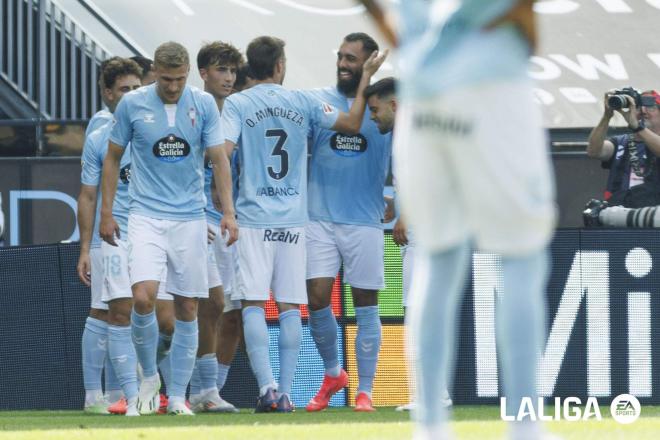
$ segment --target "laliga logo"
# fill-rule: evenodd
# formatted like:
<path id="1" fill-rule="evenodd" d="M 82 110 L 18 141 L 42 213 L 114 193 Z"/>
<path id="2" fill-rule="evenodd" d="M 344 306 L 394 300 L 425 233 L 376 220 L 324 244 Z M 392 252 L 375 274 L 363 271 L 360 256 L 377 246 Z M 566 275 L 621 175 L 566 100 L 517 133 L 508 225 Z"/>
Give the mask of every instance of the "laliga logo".
<path id="1" fill-rule="evenodd" d="M 601 422 L 602 416 L 598 402 L 595 397 L 588 397 L 583 409 L 581 408 L 582 402 L 580 398 L 574 397 L 569 397 L 563 400 L 559 397 L 554 397 L 554 408 L 551 414 L 545 414 L 545 402 L 543 397 L 539 397 L 535 406 L 532 398 L 528 397 L 522 398 L 517 415 L 511 415 L 506 413 L 506 397 L 501 397 L 500 402 L 500 416 L 503 421 L 556 421 L 563 420 L 571 422 L 593 419 Z M 634 396 L 629 394 L 623 394 L 615 397 L 610 406 L 610 410 L 614 420 L 621 424 L 630 424 L 636 421 L 641 413 L 641 406 L 638 399 Z"/>

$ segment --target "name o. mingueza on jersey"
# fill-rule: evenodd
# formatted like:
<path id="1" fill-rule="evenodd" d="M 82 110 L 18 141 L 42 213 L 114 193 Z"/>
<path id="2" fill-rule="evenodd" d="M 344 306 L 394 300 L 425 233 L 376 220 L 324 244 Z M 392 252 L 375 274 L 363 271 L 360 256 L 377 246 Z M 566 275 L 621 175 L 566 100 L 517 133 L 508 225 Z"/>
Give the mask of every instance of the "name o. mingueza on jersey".
<path id="1" fill-rule="evenodd" d="M 300 236 L 300 232 L 293 234 L 288 231 L 274 231 L 270 229 L 265 229 L 264 234 L 263 241 L 278 242 L 288 243 L 293 244 L 297 244 Z"/>
<path id="2" fill-rule="evenodd" d="M 277 118 L 286 119 L 302 127 L 304 123 L 304 116 L 298 112 L 294 110 L 281 107 L 267 107 L 267 108 L 256 111 L 254 115 L 254 119 L 248 118 L 245 120 L 245 124 L 251 128 L 256 126 L 260 122 L 268 118 Z"/>
<path id="3" fill-rule="evenodd" d="M 258 187 L 256 193 L 257 197 L 265 196 L 269 197 L 280 196 L 291 197 L 300 195 L 297 189 L 292 187 Z"/>

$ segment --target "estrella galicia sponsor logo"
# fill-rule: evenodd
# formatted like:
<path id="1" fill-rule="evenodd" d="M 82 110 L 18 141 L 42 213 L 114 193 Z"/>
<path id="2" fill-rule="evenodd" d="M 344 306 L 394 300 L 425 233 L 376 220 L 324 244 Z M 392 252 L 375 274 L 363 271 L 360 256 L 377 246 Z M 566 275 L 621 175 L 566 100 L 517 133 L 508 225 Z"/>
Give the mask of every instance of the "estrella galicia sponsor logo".
<path id="1" fill-rule="evenodd" d="M 131 171 L 131 165 L 129 164 L 124 167 L 120 169 L 119 177 L 121 182 L 125 184 L 129 184 L 130 183 Z"/>
<path id="2" fill-rule="evenodd" d="M 471 133 L 473 129 L 472 123 L 450 115 L 445 115 L 425 113 L 415 114 L 413 121 L 415 129 L 430 130 L 450 134 L 457 136 L 465 136 Z"/>
<path id="3" fill-rule="evenodd" d="M 297 244 L 299 240 L 300 236 L 300 232 L 293 234 L 288 231 L 277 231 L 269 229 L 265 229 L 263 241 L 278 242 L 293 244 Z"/>
<path id="4" fill-rule="evenodd" d="M 337 154 L 343 156 L 356 156 L 366 152 L 368 145 L 367 140 L 363 135 L 359 133 L 355 135 L 347 135 L 339 133 L 335 133 L 330 139 L 330 148 Z"/>
<path id="5" fill-rule="evenodd" d="M 639 417 L 641 413 L 641 405 L 639 401 L 635 396 L 628 394 L 621 394 L 614 398 L 610 406 L 611 413 L 614 420 L 621 424 L 630 424 L 636 421 Z"/>
<path id="6" fill-rule="evenodd" d="M 291 187 L 272 187 L 258 187 L 256 193 L 257 197 L 273 197 L 277 196 L 282 197 L 289 197 L 298 196 L 299 194 L 298 189 Z"/>
<path id="7" fill-rule="evenodd" d="M 160 160 L 166 162 L 177 162 L 183 159 L 190 154 L 190 146 L 187 141 L 172 134 L 169 135 L 156 141 L 153 147 L 153 154 Z"/>

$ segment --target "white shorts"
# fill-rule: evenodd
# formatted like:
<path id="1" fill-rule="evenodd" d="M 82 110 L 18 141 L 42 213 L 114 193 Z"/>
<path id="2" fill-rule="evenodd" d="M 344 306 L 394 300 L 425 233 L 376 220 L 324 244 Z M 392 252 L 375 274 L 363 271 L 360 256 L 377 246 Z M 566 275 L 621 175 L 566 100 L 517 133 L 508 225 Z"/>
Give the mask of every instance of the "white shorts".
<path id="1" fill-rule="evenodd" d="M 383 229 L 376 227 L 340 224 L 322 221 L 312 221 L 306 226 L 307 244 L 307 279 L 335 277 L 339 271 L 343 259 L 344 271 L 344 281 L 353 287 L 371 290 L 379 290 L 385 288 L 384 277 L 384 234 Z"/>
<path id="2" fill-rule="evenodd" d="M 91 281 L 91 298 L 90 307 L 94 309 L 104 310 L 108 310 L 108 306 L 102 300 L 103 275 L 104 271 L 103 256 L 101 247 L 99 247 L 90 249 L 90 261 L 91 267 L 90 271 Z"/>
<path id="3" fill-rule="evenodd" d="M 129 279 L 128 268 L 128 250 L 129 246 L 127 240 L 116 239 L 117 246 L 112 246 L 103 241 L 101 246 L 103 259 L 104 274 L 103 276 L 102 301 L 105 303 L 118 299 L 125 298 L 132 298 L 131 284 Z M 168 300 L 173 300 L 173 296 L 166 293 L 166 273 L 164 273 L 160 283 L 157 295 L 157 299 Z"/>
<path id="4" fill-rule="evenodd" d="M 270 228 L 262 229 L 241 227 L 239 233 L 239 239 L 236 243 L 238 259 L 238 266 L 235 289 L 232 293 L 232 300 L 243 300 L 264 301 L 269 299 L 269 292 L 272 289 L 276 302 L 296 304 L 307 304 L 307 296 L 304 270 L 306 258 L 305 227 L 283 228 Z"/>
<path id="5" fill-rule="evenodd" d="M 404 103 L 397 114 L 394 148 L 394 162 L 403 211 L 415 232 L 420 249 L 428 252 L 443 251 L 469 239 L 481 250 L 508 255 L 521 255 L 539 250 L 547 245 L 553 233 L 556 217 L 554 198 L 554 186 L 546 140 L 542 127 L 541 113 L 533 98 L 531 82 L 517 81 L 482 84 L 452 91 L 435 98 Z"/>
<path id="6" fill-rule="evenodd" d="M 234 285 L 236 266 L 237 266 L 236 259 L 236 244 L 228 247 L 226 244 L 226 238 L 220 236 L 219 225 L 208 223 L 208 227 L 216 231 L 216 236 L 209 248 L 209 252 L 214 255 L 217 271 L 223 287 L 224 297 L 224 306 L 223 313 L 235 310 L 241 309 L 241 304 L 239 300 L 233 300 L 231 297 Z M 211 271 L 209 271 L 209 278 L 211 278 Z"/>
<path id="7" fill-rule="evenodd" d="M 203 298 L 208 298 L 207 247 L 207 236 L 206 221 L 202 219 L 189 221 L 179 221 L 156 219 L 130 213 L 128 225 L 129 257 L 129 273 L 131 285 L 143 281 L 151 280 L 160 281 L 166 271 L 167 292 L 176 295 L 188 297 Z"/>
<path id="8" fill-rule="evenodd" d="M 402 260 L 402 284 L 403 296 L 402 301 L 403 307 L 408 307 L 410 304 L 410 292 L 413 276 L 413 271 L 416 251 L 414 242 L 410 231 L 407 232 L 408 244 L 400 248 Z"/>

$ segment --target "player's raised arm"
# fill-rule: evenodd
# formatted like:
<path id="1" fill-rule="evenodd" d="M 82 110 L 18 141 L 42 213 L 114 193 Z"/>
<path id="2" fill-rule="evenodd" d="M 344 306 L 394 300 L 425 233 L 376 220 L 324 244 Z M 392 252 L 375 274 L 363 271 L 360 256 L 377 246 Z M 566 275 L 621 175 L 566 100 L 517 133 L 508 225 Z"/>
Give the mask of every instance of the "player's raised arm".
<path id="1" fill-rule="evenodd" d="M 373 18 L 379 30 L 390 45 L 394 47 L 398 47 L 398 42 L 397 33 L 390 16 L 385 11 L 378 1 L 374 0 L 361 0 L 360 2 L 364 5 L 367 11 Z"/>
<path id="2" fill-rule="evenodd" d="M 222 236 L 226 230 L 229 234 L 227 245 L 233 244 L 238 238 L 238 229 L 233 201 L 232 188 L 232 182 L 230 160 L 231 153 L 236 145 L 231 142 L 226 140 L 225 144 L 207 148 L 207 154 L 214 165 L 213 170 L 214 182 L 216 190 L 219 195 L 223 213 L 223 217 L 221 221 L 220 228 Z"/>
<path id="3" fill-rule="evenodd" d="M 121 158 L 124 152 L 124 148 L 110 141 L 107 153 L 103 163 L 102 182 L 102 193 L 101 220 L 99 230 L 102 239 L 111 245 L 116 246 L 115 233 L 118 238 L 120 235 L 119 227 L 112 215 L 112 208 L 117 188 Z"/>
<path id="4" fill-rule="evenodd" d="M 522 34 L 529 44 L 531 54 L 535 51 L 537 44 L 536 22 L 533 7 L 534 0 L 518 0 L 506 13 L 485 26 L 486 29 L 492 29 L 504 24 L 513 24 L 518 27 Z"/>
<path id="5" fill-rule="evenodd" d="M 339 113 L 336 122 L 331 128 L 332 130 L 347 134 L 357 134 L 360 130 L 365 111 L 366 104 L 366 100 L 364 96 L 364 90 L 369 86 L 371 78 L 378 70 L 385 60 L 388 54 L 388 50 L 380 52 L 375 50 L 363 65 L 363 72 L 356 94 L 355 98 L 348 113 Z"/>

